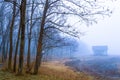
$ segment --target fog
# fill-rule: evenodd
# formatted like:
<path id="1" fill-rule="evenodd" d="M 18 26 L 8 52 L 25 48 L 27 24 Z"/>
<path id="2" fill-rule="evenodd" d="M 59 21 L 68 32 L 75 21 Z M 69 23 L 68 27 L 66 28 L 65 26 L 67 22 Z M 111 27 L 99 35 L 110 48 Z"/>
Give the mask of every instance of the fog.
<path id="1" fill-rule="evenodd" d="M 120 48 L 119 50 L 120 46 L 120 34 L 119 36 L 120 32 L 120 21 L 119 23 L 120 19 L 120 7 L 118 3 L 120 2 L 120 1 L 118 1 L 113 5 L 110 6 L 114 6 L 113 9 L 113 14 L 109 17 L 105 17 L 104 19 L 100 20 L 99 20 L 97 24 L 94 24 L 88 27 L 84 27 L 83 31 L 85 31 L 85 35 L 81 37 L 81 40 L 85 43 L 86 43 L 90 50 L 92 53 L 92 51 L 91 47 L 94 46 L 103 45 L 107 45 L 108 47 L 108 54 L 111 55 L 120 55 Z"/>

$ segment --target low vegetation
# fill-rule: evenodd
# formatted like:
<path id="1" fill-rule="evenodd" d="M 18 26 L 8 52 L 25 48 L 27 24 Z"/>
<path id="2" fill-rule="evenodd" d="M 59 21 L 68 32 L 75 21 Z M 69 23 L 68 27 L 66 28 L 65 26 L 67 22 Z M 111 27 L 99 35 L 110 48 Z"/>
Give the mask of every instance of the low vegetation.
<path id="1" fill-rule="evenodd" d="M 43 62 L 40 68 L 39 67 L 39 71 L 38 75 L 27 74 L 25 73 L 21 76 L 17 76 L 14 72 L 14 74 L 10 72 L 6 71 L 3 69 L 0 70 L 0 80 L 93 80 L 93 77 L 81 72 L 78 72 L 80 73 L 74 71 L 74 70 L 69 67 L 64 65 L 62 62 L 57 61 L 54 61 L 50 62 Z"/>

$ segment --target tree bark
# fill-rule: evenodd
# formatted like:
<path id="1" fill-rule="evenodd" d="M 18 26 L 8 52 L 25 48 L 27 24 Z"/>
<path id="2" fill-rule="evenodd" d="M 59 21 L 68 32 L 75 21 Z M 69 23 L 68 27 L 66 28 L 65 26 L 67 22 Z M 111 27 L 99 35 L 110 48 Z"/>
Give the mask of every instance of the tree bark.
<path id="1" fill-rule="evenodd" d="M 24 50 L 25 36 L 25 20 L 26 6 L 26 1 L 28 0 L 23 0 L 21 1 L 20 10 L 20 28 L 21 32 L 20 30 L 21 34 L 21 37 L 20 42 L 21 40 L 20 44 L 20 48 L 19 61 L 18 70 L 18 74 L 21 75 L 23 70 L 23 61 L 24 57 L 23 59 L 24 55 Z"/>
<path id="2" fill-rule="evenodd" d="M 13 68 L 13 72 L 16 72 L 16 66 L 17 58 L 18 48 L 20 35 L 20 27 L 19 27 L 17 39 L 15 52 L 14 59 Z"/>
<path id="3" fill-rule="evenodd" d="M 31 53 L 30 49 L 31 47 L 31 39 L 32 37 L 31 38 L 33 24 L 32 18 L 33 20 L 34 7 L 34 1 L 33 1 L 31 10 L 30 21 L 30 31 L 28 37 L 28 48 L 27 61 L 27 71 L 25 72 L 29 73 L 31 71 L 30 64 L 31 60 L 30 62 L 31 55 L 30 57 Z"/>
<path id="4" fill-rule="evenodd" d="M 12 62 L 12 58 L 13 46 L 12 47 L 13 43 L 13 39 L 12 41 L 13 37 L 13 30 L 15 19 L 16 8 L 16 4 L 14 0 L 13 7 L 13 13 L 12 20 L 10 28 L 10 44 L 9 48 L 10 46 L 9 54 L 8 65 L 8 69 L 11 70 Z"/>
<path id="5" fill-rule="evenodd" d="M 5 61 L 5 41 L 2 41 L 3 42 L 2 49 L 2 63 L 6 62 Z M 4 40 L 4 38 L 2 39 Z"/>
<path id="6" fill-rule="evenodd" d="M 38 74 L 39 66 L 41 65 L 42 53 L 42 45 L 43 35 L 45 22 L 46 18 L 46 14 L 48 9 L 48 0 L 46 0 L 46 2 L 44 8 L 42 19 L 40 27 L 39 39 L 38 39 L 37 52 L 36 59 L 34 69 L 34 74 Z"/>

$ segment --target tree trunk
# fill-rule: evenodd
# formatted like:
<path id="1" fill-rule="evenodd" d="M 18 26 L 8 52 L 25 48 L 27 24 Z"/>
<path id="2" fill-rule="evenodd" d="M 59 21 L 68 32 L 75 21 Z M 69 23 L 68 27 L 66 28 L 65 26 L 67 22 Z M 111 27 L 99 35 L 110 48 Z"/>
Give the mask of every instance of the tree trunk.
<path id="1" fill-rule="evenodd" d="M 5 61 L 5 41 L 3 41 L 2 50 L 2 63 L 6 62 Z M 3 38 L 3 40 L 4 40 L 4 39 Z"/>
<path id="2" fill-rule="evenodd" d="M 19 27 L 17 39 L 15 52 L 14 59 L 13 68 L 13 72 L 16 72 L 16 64 L 17 58 L 18 48 L 20 35 L 20 27 Z"/>
<path id="3" fill-rule="evenodd" d="M 10 28 L 10 47 L 9 54 L 8 65 L 8 69 L 11 70 L 12 58 L 13 46 L 12 47 L 13 43 L 13 40 L 12 42 L 13 36 L 13 30 L 15 19 L 16 7 L 16 3 L 14 1 L 13 8 L 13 13 L 12 20 Z"/>
<path id="4" fill-rule="evenodd" d="M 20 42 L 21 40 L 20 44 L 20 48 L 19 61 L 18 70 L 18 74 L 20 74 L 21 76 L 23 69 L 23 61 L 24 57 L 23 59 L 24 55 L 24 50 L 25 36 L 25 20 L 26 6 L 26 0 L 22 0 L 21 2 L 20 9 L 20 28 L 21 32 L 20 30 L 21 34 L 21 38 Z"/>
<path id="5" fill-rule="evenodd" d="M 31 38 L 33 24 L 32 20 L 33 16 L 34 8 L 34 1 L 33 1 L 31 10 L 30 21 L 30 31 L 28 37 L 28 48 L 27 61 L 27 71 L 25 72 L 29 73 L 31 71 L 30 64 L 30 59 L 31 51 L 30 53 L 31 44 L 31 40 L 32 36 Z"/>
<path id="6" fill-rule="evenodd" d="M 46 0 L 46 1 L 44 9 L 41 23 L 40 28 L 39 39 L 38 39 L 37 52 L 36 59 L 34 69 L 34 74 L 38 74 L 38 70 L 40 65 L 41 65 L 42 53 L 42 45 L 43 35 L 45 22 L 46 18 L 46 14 L 48 9 L 48 0 Z"/>
<path id="7" fill-rule="evenodd" d="M 27 71 L 25 72 L 29 73 L 30 71 L 30 49 L 31 43 L 31 39 L 29 39 L 28 44 L 28 48 L 27 61 Z"/>

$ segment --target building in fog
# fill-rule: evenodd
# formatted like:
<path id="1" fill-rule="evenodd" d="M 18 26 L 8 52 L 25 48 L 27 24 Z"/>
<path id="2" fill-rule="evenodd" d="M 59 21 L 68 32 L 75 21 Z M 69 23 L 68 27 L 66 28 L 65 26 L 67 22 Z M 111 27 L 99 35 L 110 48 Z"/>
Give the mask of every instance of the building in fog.
<path id="1" fill-rule="evenodd" d="M 95 56 L 107 56 L 108 46 L 92 46 L 92 49 Z"/>

